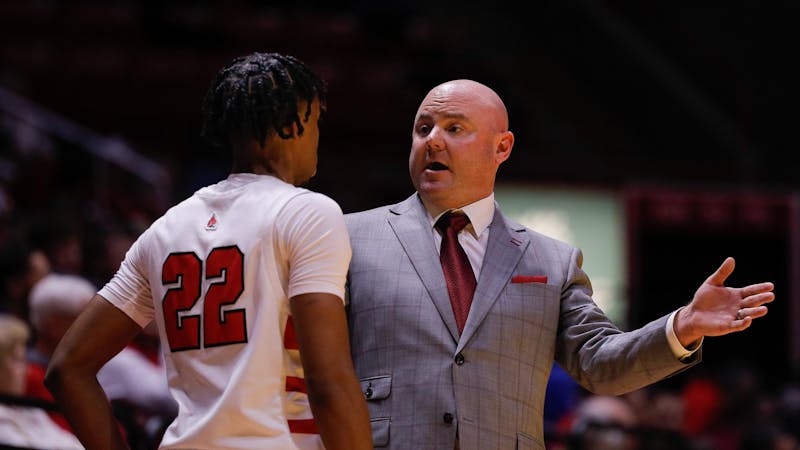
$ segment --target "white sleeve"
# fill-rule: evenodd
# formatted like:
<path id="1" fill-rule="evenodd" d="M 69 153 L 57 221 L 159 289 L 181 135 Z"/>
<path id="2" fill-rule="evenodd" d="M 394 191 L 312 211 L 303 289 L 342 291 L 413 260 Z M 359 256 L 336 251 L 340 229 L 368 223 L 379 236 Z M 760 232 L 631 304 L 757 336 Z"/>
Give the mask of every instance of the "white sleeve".
<path id="1" fill-rule="evenodd" d="M 279 244 L 287 251 L 289 272 L 288 298 L 307 293 L 331 293 L 343 299 L 346 276 L 352 253 L 342 211 L 338 204 L 328 197 L 321 194 L 309 191 L 291 199 L 281 211 L 276 221 L 276 227 Z"/>
<path id="2" fill-rule="evenodd" d="M 674 320 L 677 313 L 681 309 L 674 311 L 669 317 L 666 326 L 666 332 L 669 345 L 673 353 L 679 360 L 683 360 L 695 353 L 701 346 L 703 341 L 702 337 L 692 348 L 686 349 L 679 341 L 674 330 Z"/>
<path id="3" fill-rule="evenodd" d="M 109 302 L 121 310 L 142 327 L 146 326 L 154 318 L 154 307 L 148 280 L 143 264 L 143 249 L 146 245 L 147 232 L 145 232 L 135 242 L 128 251 L 116 274 L 105 285 L 98 293 Z"/>

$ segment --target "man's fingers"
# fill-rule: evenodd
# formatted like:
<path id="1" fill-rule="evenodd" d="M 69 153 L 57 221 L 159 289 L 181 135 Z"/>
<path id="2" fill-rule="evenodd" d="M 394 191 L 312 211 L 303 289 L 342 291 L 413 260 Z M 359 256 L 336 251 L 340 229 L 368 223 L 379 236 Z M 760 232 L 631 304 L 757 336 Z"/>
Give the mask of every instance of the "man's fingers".
<path id="1" fill-rule="evenodd" d="M 758 307 L 743 308 L 739 311 L 739 315 L 742 319 L 749 318 L 753 319 L 765 316 L 769 309 L 765 306 L 756 306 Z"/>
<path id="2" fill-rule="evenodd" d="M 743 307 L 753 307 L 763 305 L 763 304 L 772 302 L 775 298 L 774 293 L 770 292 L 766 292 L 754 295 L 744 298 L 740 305 Z"/>
<path id="3" fill-rule="evenodd" d="M 774 287 L 773 283 L 769 282 L 760 283 L 751 285 L 741 288 L 741 294 L 743 298 L 773 291 Z"/>
<path id="4" fill-rule="evenodd" d="M 740 319 L 736 319 L 731 322 L 731 328 L 732 328 L 731 332 L 735 332 L 742 331 L 748 328 L 752 323 L 752 317 L 747 316 Z"/>
<path id="5" fill-rule="evenodd" d="M 731 257 L 727 257 L 722 264 L 706 281 L 706 283 L 716 286 L 722 286 L 727 278 L 728 278 L 733 271 L 735 266 L 735 260 Z"/>

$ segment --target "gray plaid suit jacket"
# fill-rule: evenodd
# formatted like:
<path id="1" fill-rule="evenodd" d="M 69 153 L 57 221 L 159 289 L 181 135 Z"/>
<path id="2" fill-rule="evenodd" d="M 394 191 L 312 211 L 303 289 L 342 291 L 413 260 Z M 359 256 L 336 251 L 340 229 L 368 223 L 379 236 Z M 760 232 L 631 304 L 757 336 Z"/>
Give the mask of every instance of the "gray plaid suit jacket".
<path id="1" fill-rule="evenodd" d="M 699 351 L 689 361 L 681 362 L 672 354 L 665 335 L 666 315 L 635 331 L 623 332 L 593 303 L 590 280 L 582 269 L 581 250 L 520 226 L 502 215 L 498 207 L 489 228 L 489 240 L 473 300 L 463 334 L 457 328 L 426 211 L 416 193 L 400 204 L 345 215 L 353 251 L 348 277 L 346 298 L 353 360 L 369 407 L 375 448 L 453 450 L 457 431 L 461 450 L 522 449 L 543 449 L 543 410 L 545 390 L 554 359 L 583 386 L 594 393 L 616 395 L 638 389 L 684 369 L 701 360 Z M 517 276 L 547 276 L 547 282 L 521 282 Z"/>

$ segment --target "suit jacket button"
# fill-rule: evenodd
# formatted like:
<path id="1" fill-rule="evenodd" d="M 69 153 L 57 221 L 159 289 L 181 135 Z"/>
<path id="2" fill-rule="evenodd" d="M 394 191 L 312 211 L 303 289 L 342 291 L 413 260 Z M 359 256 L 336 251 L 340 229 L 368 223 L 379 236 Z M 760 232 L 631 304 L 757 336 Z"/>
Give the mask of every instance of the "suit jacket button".
<path id="1" fill-rule="evenodd" d="M 443 418 L 444 423 L 448 424 L 452 424 L 454 419 L 454 415 L 448 412 L 446 413 L 444 413 Z"/>
<path id="2" fill-rule="evenodd" d="M 455 363 L 460 366 L 461 365 L 463 365 L 465 361 L 463 354 L 459 353 L 455 356 Z"/>
<path id="3" fill-rule="evenodd" d="M 372 382 L 369 382 L 369 384 L 366 389 L 364 393 L 366 399 L 370 399 L 373 395 Z"/>

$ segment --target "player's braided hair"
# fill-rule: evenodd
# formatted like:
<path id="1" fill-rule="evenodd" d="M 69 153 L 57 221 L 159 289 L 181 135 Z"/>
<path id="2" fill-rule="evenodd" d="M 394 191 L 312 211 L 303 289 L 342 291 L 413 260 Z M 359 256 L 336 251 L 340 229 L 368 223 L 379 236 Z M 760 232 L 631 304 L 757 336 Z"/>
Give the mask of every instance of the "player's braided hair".
<path id="1" fill-rule="evenodd" d="M 263 146 L 270 130 L 274 130 L 283 140 L 292 136 L 284 131 L 284 127 L 296 123 L 298 135 L 302 135 L 304 129 L 298 111 L 298 101 L 303 100 L 307 102 L 304 121 L 309 117 L 313 100 L 317 97 L 324 112 L 327 89 L 324 81 L 303 62 L 294 57 L 277 53 L 254 53 L 235 59 L 219 71 L 213 83 L 207 92 L 202 105 L 203 123 L 201 135 L 213 145 L 225 149 L 229 148 L 230 138 L 236 136 L 255 139 Z"/>

